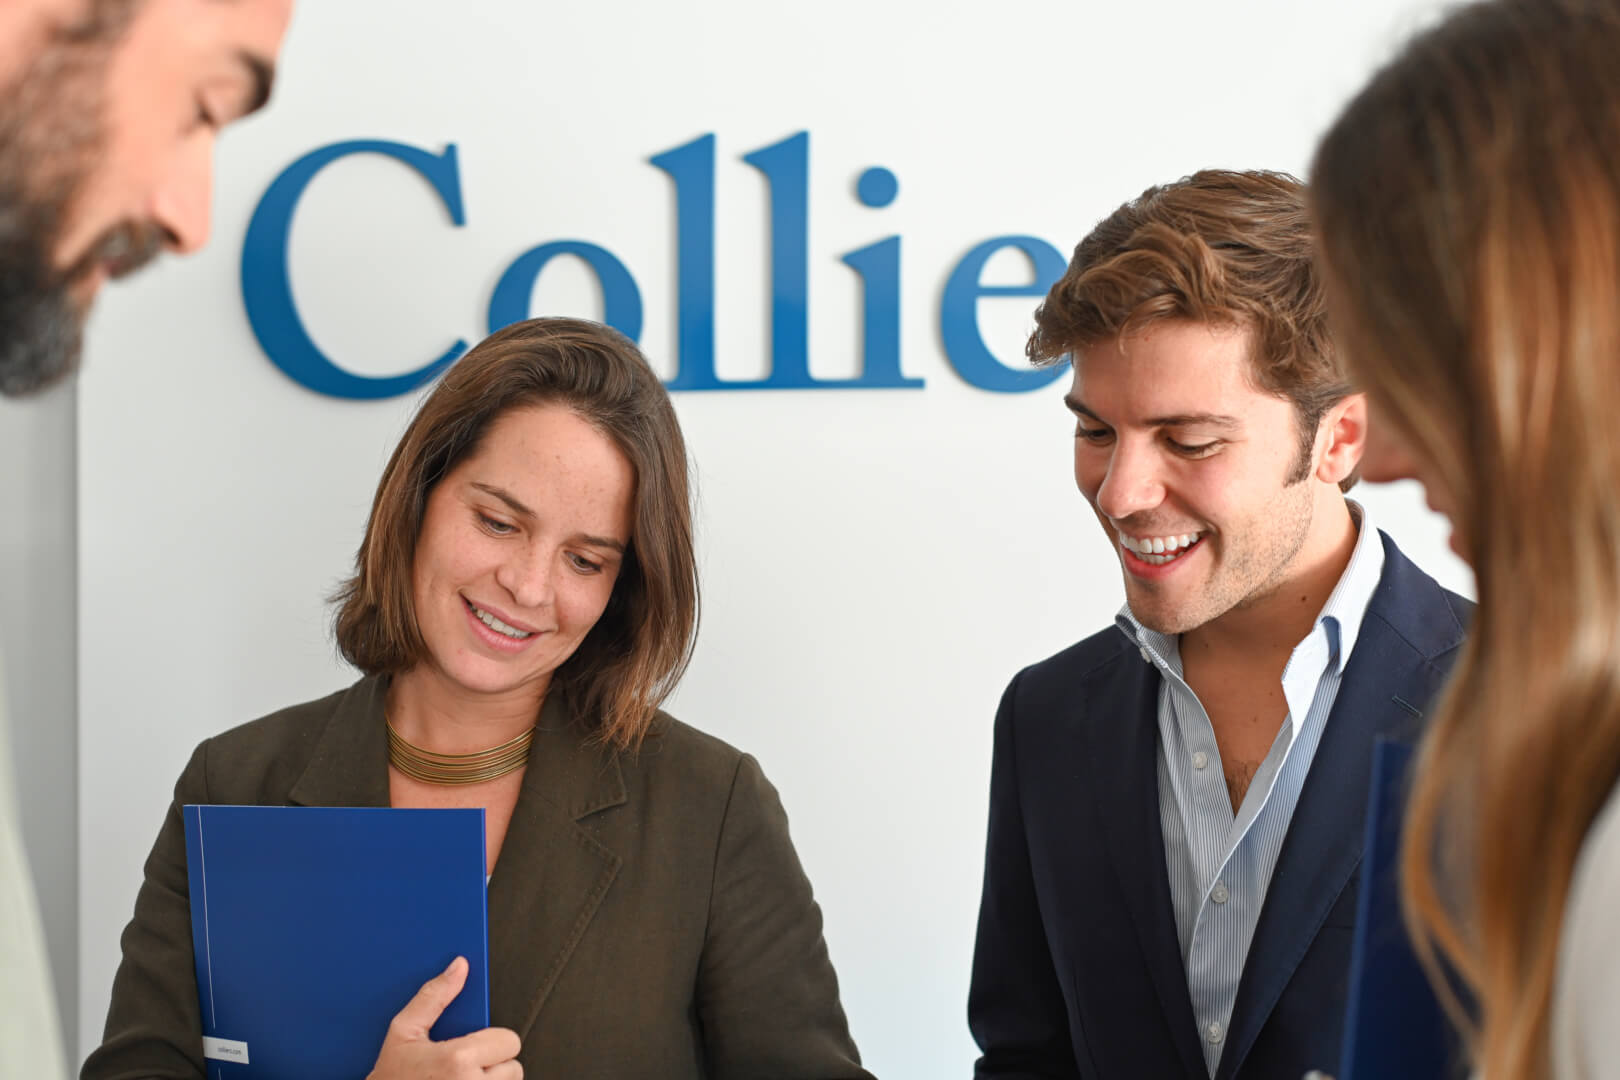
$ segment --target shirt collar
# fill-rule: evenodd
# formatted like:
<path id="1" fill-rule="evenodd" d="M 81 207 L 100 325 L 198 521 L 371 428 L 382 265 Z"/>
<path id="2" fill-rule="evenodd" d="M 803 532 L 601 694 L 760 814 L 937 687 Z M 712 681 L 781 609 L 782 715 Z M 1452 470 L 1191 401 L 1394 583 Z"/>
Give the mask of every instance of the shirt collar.
<path id="1" fill-rule="evenodd" d="M 1381 578 L 1385 555 L 1381 537 L 1369 511 L 1355 500 L 1345 499 L 1358 526 L 1358 537 L 1349 562 L 1315 622 L 1307 640 L 1321 628 L 1327 635 L 1330 648 L 1330 662 L 1340 674 L 1347 663 L 1358 637 L 1369 604 Z M 1178 636 L 1165 635 L 1142 625 L 1131 612 L 1127 600 L 1116 616 L 1116 625 L 1143 653 L 1143 658 L 1180 678 L 1182 671 Z"/>
<path id="2" fill-rule="evenodd" d="M 1381 535 L 1365 507 L 1353 500 L 1346 499 L 1352 514 L 1359 526 L 1359 535 L 1349 563 L 1318 618 L 1318 624 L 1326 622 L 1336 638 L 1334 652 L 1341 674 L 1348 661 L 1359 635 L 1368 607 L 1381 579 L 1385 556 Z"/>

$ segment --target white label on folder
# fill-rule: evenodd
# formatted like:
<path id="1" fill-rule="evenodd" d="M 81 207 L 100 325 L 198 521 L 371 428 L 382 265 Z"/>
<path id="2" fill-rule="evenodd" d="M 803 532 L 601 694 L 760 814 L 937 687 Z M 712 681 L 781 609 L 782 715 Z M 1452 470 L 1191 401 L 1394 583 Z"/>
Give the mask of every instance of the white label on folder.
<path id="1" fill-rule="evenodd" d="M 203 1054 L 205 1058 L 244 1064 L 249 1064 L 248 1044 L 246 1042 L 203 1036 Z"/>

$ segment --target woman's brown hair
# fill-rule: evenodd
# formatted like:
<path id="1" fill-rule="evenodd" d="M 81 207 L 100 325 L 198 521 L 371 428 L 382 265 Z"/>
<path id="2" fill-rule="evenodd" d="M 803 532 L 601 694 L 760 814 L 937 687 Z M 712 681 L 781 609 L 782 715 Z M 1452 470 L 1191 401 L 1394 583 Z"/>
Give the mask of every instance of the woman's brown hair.
<path id="1" fill-rule="evenodd" d="M 1463 7 L 1411 41 L 1348 106 L 1319 147 L 1311 181 L 1313 211 L 1337 335 L 1376 412 L 1425 461 L 1426 476 L 1455 502 L 1454 522 L 1474 564 L 1480 603 L 1469 639 L 1424 741 L 1404 839 L 1403 895 L 1421 952 L 1468 1034 L 1476 1062 L 1486 1076 L 1530 1080 L 1550 1077 L 1550 1018 L 1564 912 L 1582 839 L 1620 777 L 1620 323 L 1620 8 L 1610 0 L 1494 0 Z M 1465 1016 L 1441 971 L 1450 968 L 1477 1006 Z"/>
<path id="2" fill-rule="evenodd" d="M 368 675 L 408 671 L 426 655 L 414 608 L 412 578 L 416 543 L 430 492 L 438 481 L 474 452 L 494 420 L 512 409 L 546 402 L 568 407 L 612 440 L 633 465 L 636 483 L 631 542 L 606 610 L 572 656 L 556 671 L 552 683 L 601 740 L 623 750 L 637 747 L 688 663 L 697 628 L 699 601 L 685 443 L 668 394 L 635 345 L 616 330 L 584 320 L 547 318 L 516 323 L 490 336 L 456 362 L 422 404 L 384 470 L 356 562 L 356 573 L 337 593 L 336 641 L 344 658 Z"/>

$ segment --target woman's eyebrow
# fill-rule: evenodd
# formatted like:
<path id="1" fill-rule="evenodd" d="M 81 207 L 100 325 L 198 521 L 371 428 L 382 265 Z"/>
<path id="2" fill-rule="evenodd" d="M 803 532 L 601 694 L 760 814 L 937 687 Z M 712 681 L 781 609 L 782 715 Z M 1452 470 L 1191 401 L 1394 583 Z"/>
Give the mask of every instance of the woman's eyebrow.
<path id="1" fill-rule="evenodd" d="M 470 485 L 476 489 L 496 498 L 506 504 L 513 512 L 526 517 L 533 518 L 537 516 L 532 510 L 504 489 L 496 486 L 474 481 Z"/>

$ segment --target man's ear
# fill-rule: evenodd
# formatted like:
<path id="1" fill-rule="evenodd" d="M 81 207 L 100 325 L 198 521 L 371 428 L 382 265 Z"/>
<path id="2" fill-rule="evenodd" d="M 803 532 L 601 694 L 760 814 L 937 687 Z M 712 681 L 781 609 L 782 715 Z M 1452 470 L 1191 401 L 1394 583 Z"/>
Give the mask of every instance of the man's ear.
<path id="1" fill-rule="evenodd" d="M 1318 431 L 1318 460 L 1315 475 L 1321 481 L 1338 485 L 1355 475 L 1366 447 L 1367 427 L 1367 402 L 1363 393 L 1353 393 L 1344 398 L 1324 415 Z"/>

